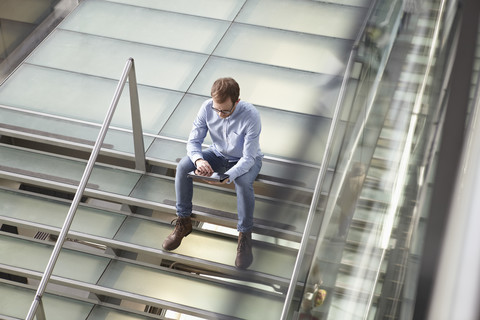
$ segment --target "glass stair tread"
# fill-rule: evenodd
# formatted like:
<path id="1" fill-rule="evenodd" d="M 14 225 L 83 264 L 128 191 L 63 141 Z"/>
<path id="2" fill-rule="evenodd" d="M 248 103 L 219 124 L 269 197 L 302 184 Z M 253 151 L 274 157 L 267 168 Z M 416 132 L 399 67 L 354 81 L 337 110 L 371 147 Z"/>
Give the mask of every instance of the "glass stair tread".
<path id="1" fill-rule="evenodd" d="M 113 309 L 103 306 L 95 305 L 94 302 L 84 301 L 51 293 L 46 293 L 42 297 L 42 301 L 46 318 L 50 320 L 63 320 L 67 319 L 72 320 L 145 320 L 152 318 Z M 19 287 L 3 283 L 0 283 L 0 295 L 2 298 L 0 301 L 0 316 L 6 316 L 14 318 L 22 319 L 26 318 L 30 306 L 34 298 L 35 291 L 31 289 Z"/>
<path id="2" fill-rule="evenodd" d="M 294 204 L 289 204 L 279 200 L 259 198 L 255 199 L 255 208 L 254 219 L 256 227 L 267 230 L 276 229 L 280 232 L 285 231 L 302 233 L 308 212 L 308 207 Z M 225 223 L 227 227 L 232 227 L 236 228 L 237 217 L 236 216 L 237 200 L 234 192 L 204 186 L 197 183 L 194 187 L 193 203 L 194 205 L 193 209 L 196 214 L 198 219 L 205 220 L 204 215 L 208 216 L 207 220 L 216 219 L 215 223 Z M 145 175 L 140 180 L 131 194 L 131 196 L 140 199 L 162 203 L 171 206 L 175 206 L 175 197 L 174 182 L 173 178 L 168 179 Z"/>
<path id="3" fill-rule="evenodd" d="M 173 230 L 174 226 L 131 216 L 127 218 L 124 214 L 82 206 L 79 206 L 70 230 L 87 234 L 120 241 L 135 245 L 162 250 L 162 242 Z M 70 206 L 69 202 L 61 201 L 9 190 L 0 189 L 0 219 L 7 217 L 57 228 L 61 228 Z M 173 253 L 232 266 L 237 244 L 237 238 L 221 237 L 196 230 L 183 241 L 182 246 Z M 253 265 L 248 269 L 289 279 L 295 262 L 295 251 L 282 249 L 277 247 L 261 245 L 254 246 L 254 254 L 256 258 Z M 95 242 L 96 238 L 87 241 Z"/>
<path id="4" fill-rule="evenodd" d="M 256 26 L 234 23 L 224 37 L 215 50 L 213 54 L 218 56 L 276 66 L 326 74 L 343 76 L 346 67 L 345 63 L 348 59 L 353 41 L 295 32 Z"/>
<path id="5" fill-rule="evenodd" d="M 237 247 L 237 238 L 224 237 L 195 230 L 183 240 L 181 246 L 173 252 L 182 255 L 198 259 L 206 260 L 222 264 L 233 266 Z M 129 243 L 132 243 L 157 249 L 162 249 L 163 240 L 171 233 L 174 227 L 172 226 L 146 220 L 129 217 L 126 221 L 114 239 Z M 277 247 L 254 244 L 253 250 L 254 260 L 249 270 L 277 276 L 287 279 L 291 277 L 296 256 L 296 251 L 282 249 Z"/>
<path id="6" fill-rule="evenodd" d="M 105 78 L 118 80 L 127 60 L 132 56 L 135 60 L 135 68 L 138 84 L 171 90 L 186 91 L 207 59 L 208 55 L 176 50 L 169 48 L 154 46 L 135 42 L 125 41 L 65 30 L 57 29 L 33 52 L 26 62 L 35 65 Z M 144 104 L 144 96 L 140 95 L 142 108 Z M 144 117 L 144 121 L 148 121 L 148 117 Z"/>
<path id="7" fill-rule="evenodd" d="M 210 54 L 227 29 L 230 23 L 226 21 L 201 17 L 145 8 L 106 1 L 83 1 L 79 6 L 69 17 L 60 24 L 59 28 L 83 33 L 159 46 L 201 53 Z"/>
<path id="8" fill-rule="evenodd" d="M 321 74 L 255 63 L 246 61 L 234 60 L 216 56 L 212 56 L 207 62 L 192 85 L 188 92 L 199 95 L 210 96 L 211 83 L 223 75 L 227 74 L 235 78 L 242 88 L 241 98 L 258 106 L 266 106 L 277 109 L 321 116 L 328 118 L 332 116 L 339 92 L 343 77 L 336 75 Z M 346 95 L 354 94 L 350 92 Z"/>
<path id="9" fill-rule="evenodd" d="M 106 115 L 117 85 L 117 81 L 108 79 L 85 75 L 27 64 L 23 64 L 0 88 L 0 104 L 56 117 L 76 120 L 101 125 Z M 147 133 L 156 133 L 164 124 L 166 120 L 182 96 L 180 93 L 148 86 L 138 86 L 143 131 Z M 125 89 L 121 97 L 115 114 L 112 120 L 112 126 L 125 129 L 131 129 L 130 102 L 128 89 Z M 88 139 L 83 137 L 83 132 L 76 132 L 69 135 L 81 139 Z M 27 95 L 22 93 L 26 91 L 30 93 Z M 48 132 L 48 127 L 43 129 Z M 2 118 L 9 115 L 4 116 L 2 110 Z"/>
<path id="10" fill-rule="evenodd" d="M 0 234 L 0 263 L 8 266 L 26 269 L 37 272 L 43 272 L 46 267 L 53 249 L 52 245 L 15 238 L 6 235 Z M 62 249 L 57 263 L 54 268 L 53 275 L 89 283 L 94 284 L 98 281 L 109 263 L 110 259 L 89 254 L 82 253 L 66 249 Z"/>
<path id="11" fill-rule="evenodd" d="M 315 34 L 346 39 L 354 39 L 366 13 L 367 9 L 363 8 L 345 6 L 313 1 L 295 2 L 284 0 L 280 1 L 274 0 L 258 0 L 256 1 L 247 1 L 237 17 L 236 21 L 248 24 L 262 25 L 268 27 Z"/>
<path id="12" fill-rule="evenodd" d="M 241 8 L 245 1 L 243 0 L 233 0 L 229 1 L 221 0 L 198 0 L 194 1 L 186 0 L 166 1 L 147 0 L 107 0 L 109 1 L 118 3 L 134 5 L 148 8 L 181 13 L 200 16 L 217 19 L 228 20 L 232 20 Z"/>
<path id="13" fill-rule="evenodd" d="M 270 312 L 262 319 L 278 319 L 283 306 L 283 301 L 280 295 L 268 293 L 264 291 L 237 285 L 230 285 L 222 282 L 174 272 L 161 268 L 154 268 L 118 261 L 70 250 L 63 249 L 53 274 L 62 277 L 104 287 L 107 293 L 109 289 L 122 291 L 125 296 L 132 294 L 159 300 L 159 303 L 175 304 L 218 314 L 223 314 L 233 317 L 249 319 L 261 308 L 268 308 Z M 0 235 L 0 263 L 12 267 L 35 271 L 43 271 L 50 254 L 52 247 L 48 245 L 6 236 Z"/>
<path id="14" fill-rule="evenodd" d="M 77 186 L 83 174 L 87 162 L 69 158 L 65 158 L 44 153 L 28 151 L 23 149 L 8 146 L 4 145 L 0 145 L 0 168 L 4 171 L 16 173 L 23 175 L 44 179 L 74 186 Z M 90 188 L 121 195 L 128 195 L 134 187 L 141 175 L 140 173 L 131 171 L 116 169 L 111 167 L 96 165 L 86 187 Z"/>
<path id="15" fill-rule="evenodd" d="M 99 283 L 102 286 L 128 292 L 134 292 L 141 295 L 175 303 L 215 313 L 243 319 L 253 319 L 259 316 L 258 310 L 266 310 L 270 312 L 262 312 L 262 320 L 279 319 L 283 305 L 283 301 L 279 296 L 257 291 L 253 289 L 240 288 L 198 278 L 188 277 L 184 275 L 164 272 L 144 267 L 131 265 L 118 261 L 112 261 Z"/>
<path id="16" fill-rule="evenodd" d="M 0 189 L 0 216 L 18 219 L 23 221 L 46 225 L 57 228 L 61 228 L 66 217 L 70 206 L 69 202 L 45 198 L 9 190 Z M 79 206 L 74 219 L 70 230 L 112 239 L 118 231 L 126 217 L 125 215 L 115 213 L 104 210 L 97 209 L 84 206 Z"/>
<path id="17" fill-rule="evenodd" d="M 94 305 L 93 304 L 60 296 L 46 293 L 42 298 L 42 305 L 43 303 L 46 318 L 50 320 L 62 320 L 66 319 L 75 320 L 86 320 Z M 0 316 L 8 316 L 17 319 L 25 319 L 28 313 L 31 304 L 34 299 L 35 293 L 33 290 L 3 283 L 0 283 L 0 295 L 2 298 L 0 301 Z"/>
<path id="18" fill-rule="evenodd" d="M 91 152 L 91 149 L 97 139 L 101 125 L 91 122 L 75 121 L 70 119 L 58 118 L 53 116 L 3 108 L 0 113 L 1 120 L 0 129 L 5 134 L 11 136 L 15 136 L 29 140 L 63 146 L 71 149 Z M 133 138 L 131 133 L 121 130 L 110 128 L 105 138 L 102 148 L 102 152 L 108 151 L 113 152 L 118 151 L 133 155 Z M 153 137 L 144 134 L 144 143 L 146 148 L 152 143 Z"/>

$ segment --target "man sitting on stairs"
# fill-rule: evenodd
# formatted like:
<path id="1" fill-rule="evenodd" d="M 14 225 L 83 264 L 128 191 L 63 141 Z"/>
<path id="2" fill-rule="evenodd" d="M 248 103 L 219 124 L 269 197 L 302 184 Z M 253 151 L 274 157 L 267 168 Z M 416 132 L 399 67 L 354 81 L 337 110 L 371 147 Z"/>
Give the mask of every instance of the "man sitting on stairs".
<path id="1" fill-rule="evenodd" d="M 182 239 L 192 231 L 191 217 L 192 209 L 193 185 L 192 178 L 188 176 L 189 171 L 195 171 L 196 175 L 209 176 L 214 172 L 226 173 L 229 178 L 220 183 L 229 183 L 234 182 L 237 198 L 238 223 L 236 228 L 239 232 L 237 252 L 235 263 L 236 268 L 247 269 L 253 261 L 252 246 L 252 240 L 253 216 L 255 200 L 253 184 L 261 168 L 263 155 L 259 146 L 259 137 L 261 130 L 261 120 L 258 112 L 253 105 L 239 99 L 240 89 L 238 84 L 233 78 L 220 78 L 215 81 L 211 89 L 211 99 L 206 100 L 202 105 L 193 124 L 187 144 L 187 156 L 181 159 L 177 167 L 175 181 L 177 219 L 174 231 L 165 240 L 162 247 L 166 250 L 175 250 L 181 243 Z M 202 144 L 208 131 L 213 144 L 208 148 L 202 151 Z"/>

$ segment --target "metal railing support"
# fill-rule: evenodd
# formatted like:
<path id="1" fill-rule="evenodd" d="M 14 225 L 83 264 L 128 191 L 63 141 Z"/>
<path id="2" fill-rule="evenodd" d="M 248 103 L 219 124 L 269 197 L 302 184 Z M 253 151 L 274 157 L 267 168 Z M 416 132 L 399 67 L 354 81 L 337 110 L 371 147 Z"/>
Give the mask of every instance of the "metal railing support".
<path id="1" fill-rule="evenodd" d="M 81 179 L 68 213 L 45 270 L 26 318 L 26 320 L 32 320 L 36 315 L 37 310 L 42 303 L 42 298 L 52 274 L 62 248 L 87 184 L 109 127 L 127 79 L 130 80 L 129 84 L 132 114 L 132 120 L 135 149 L 136 166 L 145 169 L 145 158 L 141 122 L 139 109 L 138 96 L 133 58 L 129 58 L 125 66 L 106 116 Z M 36 316 L 39 320 L 45 319 L 45 314 Z M 137 151 L 143 151 L 139 155 Z M 43 314 L 43 307 L 41 307 L 42 311 Z"/>
<path id="2" fill-rule="evenodd" d="M 138 92 L 135 69 L 134 63 L 132 57 L 128 60 L 131 61 L 131 68 L 128 73 L 131 110 L 132 127 L 134 143 L 135 161 L 135 169 L 145 172 L 146 170 L 145 151 L 144 147 L 143 132 L 141 122 L 139 103 Z"/>

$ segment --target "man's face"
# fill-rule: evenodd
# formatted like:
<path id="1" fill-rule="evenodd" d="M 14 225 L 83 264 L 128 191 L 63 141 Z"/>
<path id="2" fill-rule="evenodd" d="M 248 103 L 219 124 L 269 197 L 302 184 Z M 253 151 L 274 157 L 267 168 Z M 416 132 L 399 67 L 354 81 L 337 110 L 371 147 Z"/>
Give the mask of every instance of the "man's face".
<path id="1" fill-rule="evenodd" d="M 220 118 L 226 118 L 230 116 L 234 111 L 237 104 L 239 100 L 233 104 L 232 101 L 227 99 L 227 100 L 221 103 L 220 103 L 214 99 L 212 109 L 218 114 Z"/>

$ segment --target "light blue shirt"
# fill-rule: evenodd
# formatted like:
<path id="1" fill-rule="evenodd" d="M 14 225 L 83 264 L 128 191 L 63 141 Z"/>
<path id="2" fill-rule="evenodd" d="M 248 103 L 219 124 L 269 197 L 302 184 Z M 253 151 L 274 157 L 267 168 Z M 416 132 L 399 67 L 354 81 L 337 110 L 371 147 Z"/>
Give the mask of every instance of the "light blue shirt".
<path id="1" fill-rule="evenodd" d="M 233 113 L 228 117 L 222 119 L 212 108 L 213 102 L 210 98 L 203 103 L 193 123 L 193 127 L 190 133 L 187 145 L 187 154 L 193 163 L 202 157 L 202 144 L 208 131 L 212 140 L 212 149 L 218 156 L 222 156 L 232 162 L 238 162 L 225 173 L 229 175 L 231 181 L 249 171 L 254 164 L 257 157 L 263 157 L 259 144 L 259 138 L 261 130 L 261 121 L 259 113 L 253 105 L 240 99 Z"/>

